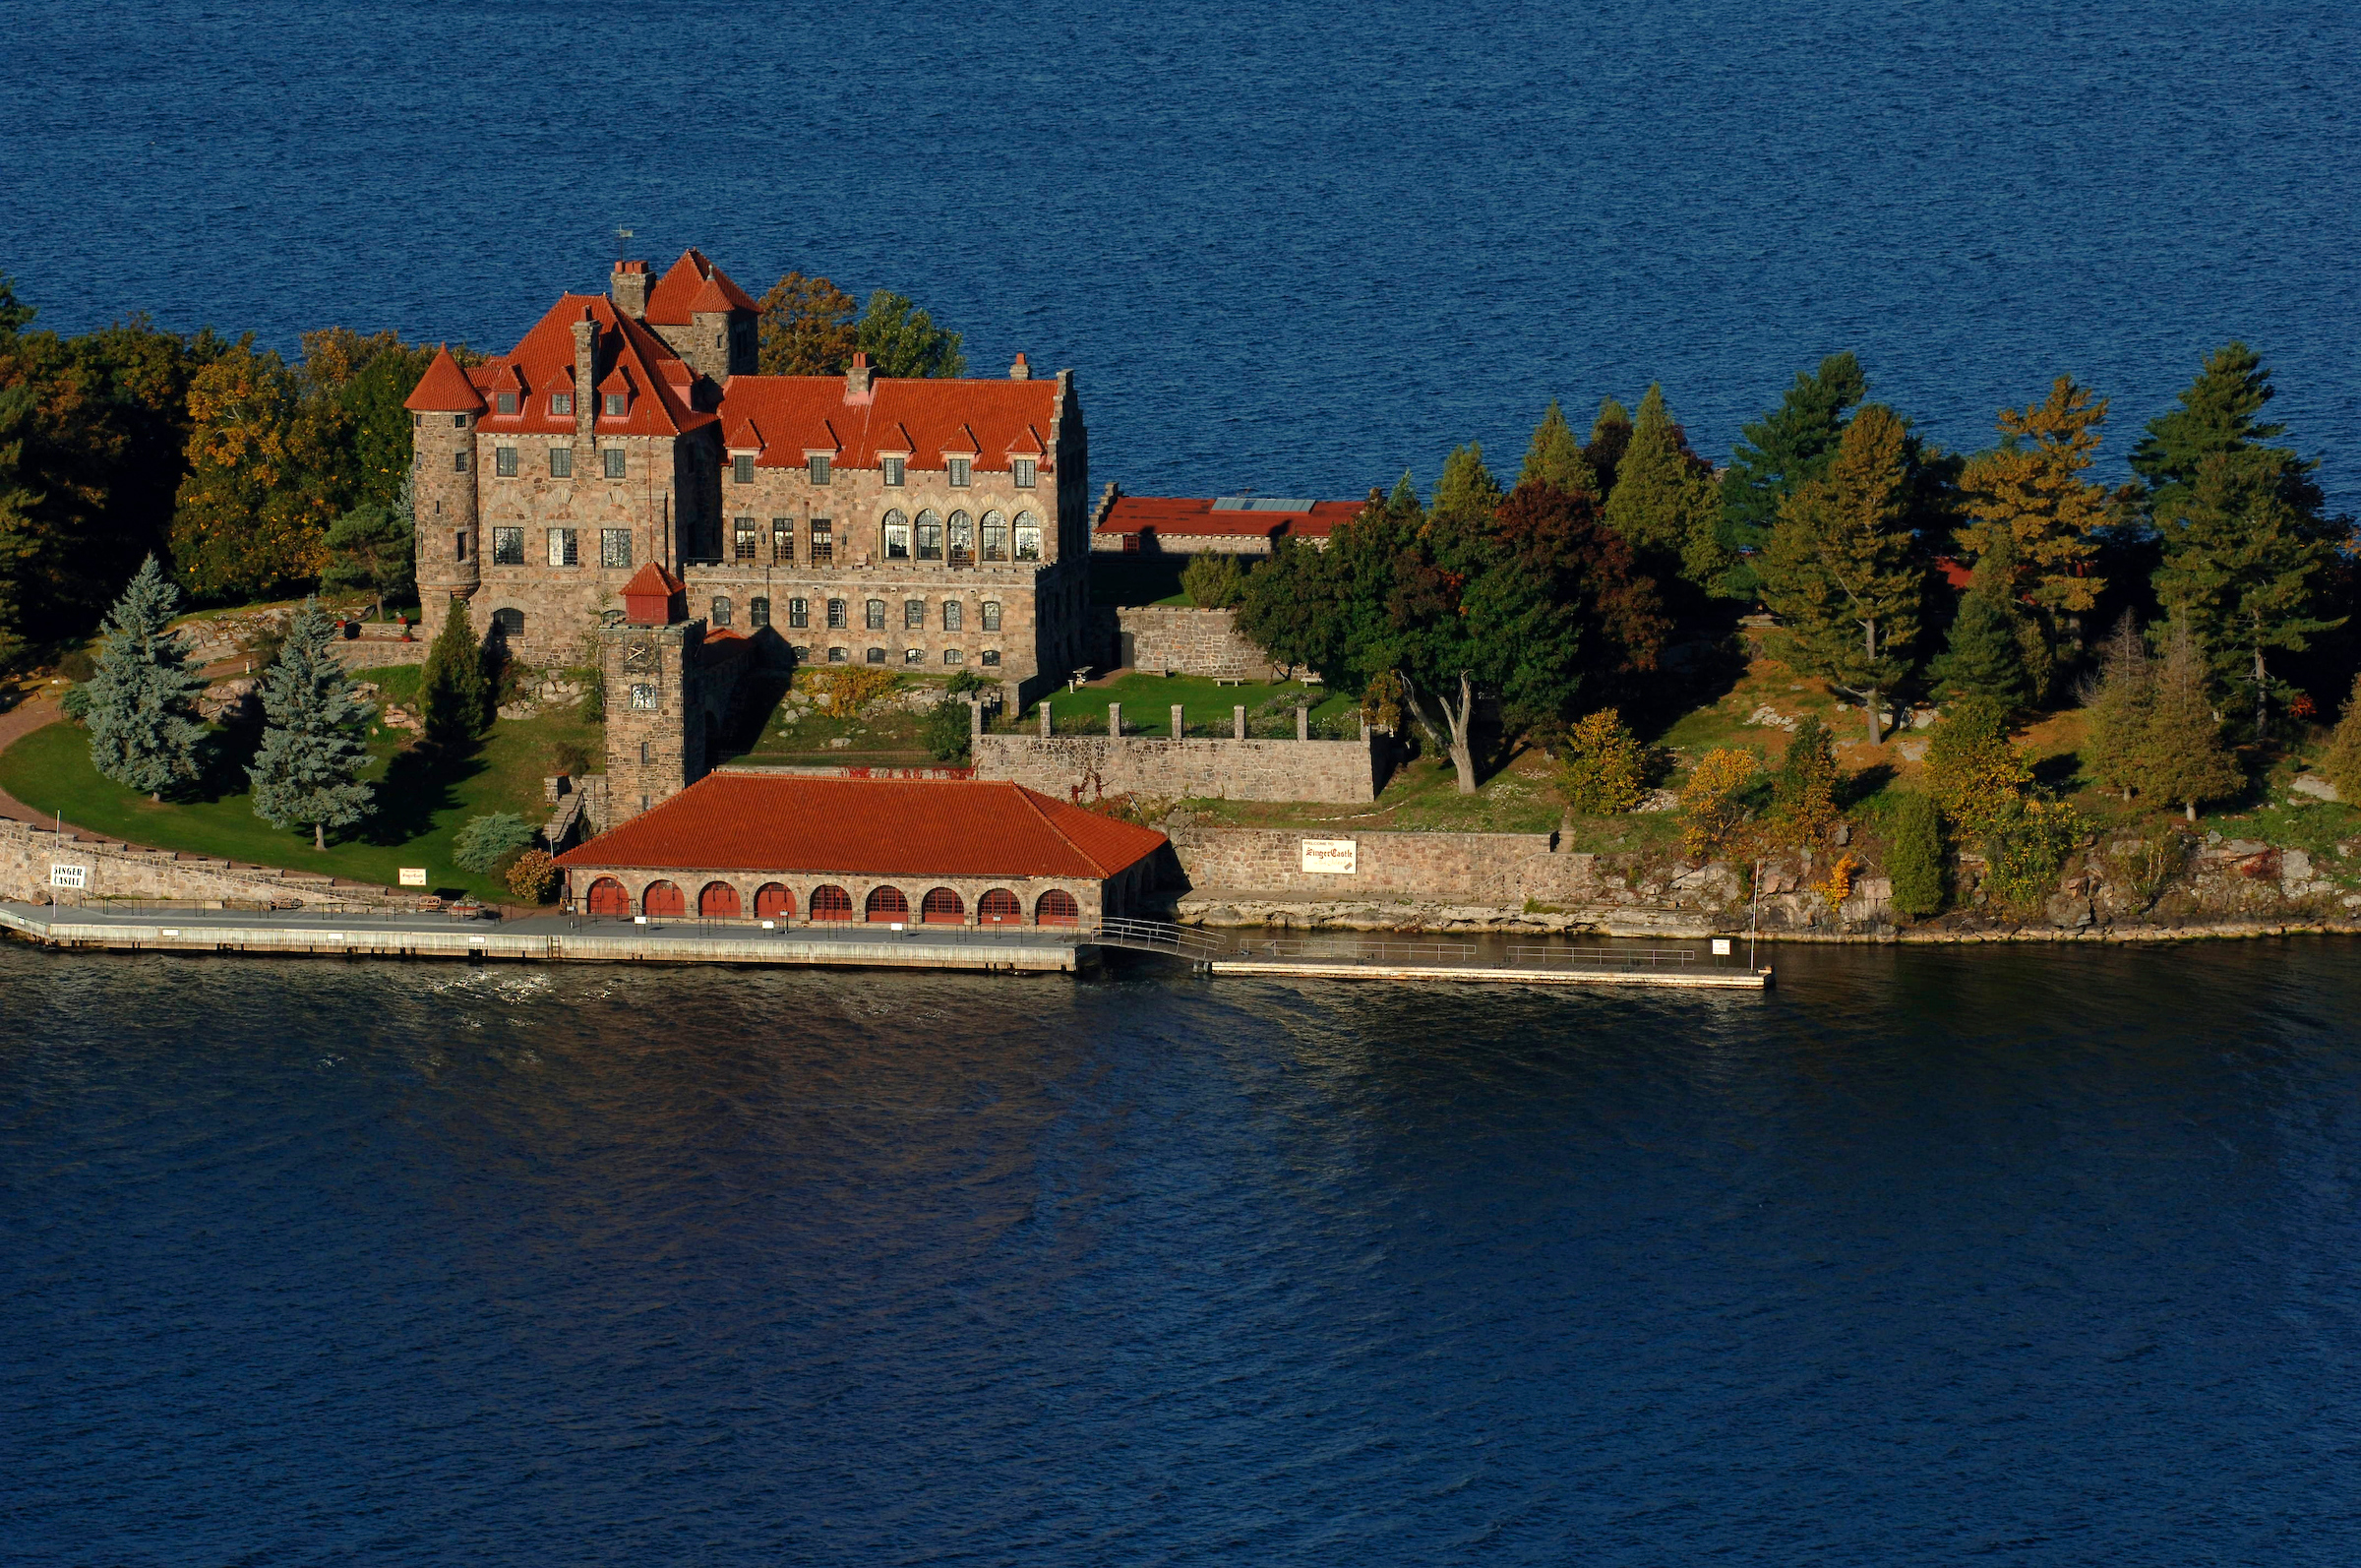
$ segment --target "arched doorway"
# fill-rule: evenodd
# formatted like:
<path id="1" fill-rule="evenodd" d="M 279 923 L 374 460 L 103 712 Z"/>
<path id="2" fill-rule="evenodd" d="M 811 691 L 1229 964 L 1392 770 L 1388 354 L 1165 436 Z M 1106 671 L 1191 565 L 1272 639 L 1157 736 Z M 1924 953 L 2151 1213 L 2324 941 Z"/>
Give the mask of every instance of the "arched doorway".
<path id="1" fill-rule="evenodd" d="M 1022 925 L 1022 904 L 1010 890 L 995 888 L 985 893 L 979 901 L 978 909 L 979 923 L 983 925 Z"/>
<path id="2" fill-rule="evenodd" d="M 729 883 L 717 880 L 707 884 L 700 892 L 697 911 L 702 919 L 735 919 L 741 916 L 741 902 L 736 888 Z"/>
<path id="3" fill-rule="evenodd" d="M 866 905 L 866 920 L 871 923 L 906 922 L 910 913 L 906 897 L 898 888 L 887 885 L 874 888 L 868 897 Z"/>
<path id="4" fill-rule="evenodd" d="M 945 887 L 938 887 L 929 891 L 922 901 L 921 910 L 922 924 L 963 925 L 965 921 L 965 910 L 963 901 L 955 890 Z"/>
<path id="5" fill-rule="evenodd" d="M 756 918 L 769 920 L 793 919 L 795 910 L 795 898 L 792 890 L 781 883 L 765 883 L 757 891 L 755 899 Z"/>
<path id="6" fill-rule="evenodd" d="M 1071 894 L 1060 889 L 1052 889 L 1042 894 L 1037 901 L 1035 916 L 1037 926 L 1075 926 L 1078 922 L 1078 904 Z"/>
<path id="7" fill-rule="evenodd" d="M 854 909 L 849 893 L 840 886 L 823 885 L 814 889 L 811 896 L 811 919 L 816 922 L 849 922 L 853 919 Z"/>
<path id="8" fill-rule="evenodd" d="M 686 900 L 681 888 L 669 880 L 659 880 L 647 886 L 642 895 L 642 912 L 650 918 L 669 917 L 680 917 L 686 914 Z"/>
<path id="9" fill-rule="evenodd" d="M 612 876 L 603 876 L 596 879 L 587 890 L 585 901 L 586 913 L 593 917 L 629 917 L 632 911 L 630 895 L 622 882 Z"/>

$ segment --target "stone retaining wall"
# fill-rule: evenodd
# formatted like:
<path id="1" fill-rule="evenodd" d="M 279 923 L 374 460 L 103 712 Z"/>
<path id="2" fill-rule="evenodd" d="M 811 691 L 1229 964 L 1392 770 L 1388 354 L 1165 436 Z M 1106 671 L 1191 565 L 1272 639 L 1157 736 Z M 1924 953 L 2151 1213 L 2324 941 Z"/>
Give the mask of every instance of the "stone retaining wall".
<path id="1" fill-rule="evenodd" d="M 1268 801 L 1373 803 L 1386 775 L 1392 740 L 1381 733 L 1357 741 L 1289 740 L 982 734 L 970 738 L 976 778 L 1012 781 L 1059 799 L 1089 801 L 1107 795 Z"/>
<path id="2" fill-rule="evenodd" d="M 54 865 L 83 867 L 88 884 L 83 890 L 56 890 L 61 902 L 93 902 L 106 899 L 189 900 L 234 904 L 287 905 L 333 910 L 418 908 L 420 896 L 318 874 L 260 868 L 86 838 L 0 817 L 0 900 L 44 903 L 51 899 L 50 873 Z"/>
<path id="3" fill-rule="evenodd" d="M 1237 630 L 1235 611 L 1181 606 L 1147 606 L 1094 611 L 1094 638 L 1107 647 L 1107 654 L 1118 667 L 1210 678 L 1266 681 L 1285 679 L 1289 673 L 1276 668 L 1256 645 Z"/>

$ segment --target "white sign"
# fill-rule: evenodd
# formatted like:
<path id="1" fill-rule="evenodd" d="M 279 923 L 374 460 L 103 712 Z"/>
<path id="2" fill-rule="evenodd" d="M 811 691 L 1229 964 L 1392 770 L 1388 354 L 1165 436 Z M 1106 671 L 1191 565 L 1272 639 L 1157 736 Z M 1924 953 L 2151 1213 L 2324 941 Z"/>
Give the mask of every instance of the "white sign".
<path id="1" fill-rule="evenodd" d="M 89 867 L 53 864 L 50 868 L 49 884 L 55 888 L 84 889 L 88 886 Z"/>
<path id="2" fill-rule="evenodd" d="M 423 887 L 427 885 L 427 869 L 403 867 L 398 869 L 399 885 L 406 887 Z"/>
<path id="3" fill-rule="evenodd" d="M 1318 840 L 1306 839 L 1301 841 L 1301 861 L 1302 873 L 1311 874 L 1353 874 L 1357 873 L 1357 840 Z"/>
<path id="4" fill-rule="evenodd" d="M 1712 955 L 1717 956 L 1728 956 L 1731 952 L 1731 940 L 1727 938 L 1712 938 Z"/>

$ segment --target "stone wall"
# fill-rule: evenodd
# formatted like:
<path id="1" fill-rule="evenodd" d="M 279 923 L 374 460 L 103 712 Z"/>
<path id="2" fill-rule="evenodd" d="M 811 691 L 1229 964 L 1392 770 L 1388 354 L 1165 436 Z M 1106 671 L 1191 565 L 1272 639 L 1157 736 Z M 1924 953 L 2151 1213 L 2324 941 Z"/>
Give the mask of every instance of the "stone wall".
<path id="1" fill-rule="evenodd" d="M 309 874 L 255 867 L 86 838 L 0 817 L 0 901 L 47 903 L 51 898 L 50 870 L 54 864 L 85 868 L 88 885 L 80 891 L 59 890 L 60 902 L 75 903 L 111 899 L 187 900 L 232 904 L 290 905 L 340 912 L 371 909 L 416 909 L 421 895 Z"/>
<path id="2" fill-rule="evenodd" d="M 972 737 L 972 758 L 977 778 L 1009 780 L 1059 799 L 1090 801 L 1105 795 L 1352 803 L 1374 802 L 1388 770 L 1393 740 L 1381 734 L 1355 741 L 1235 739 L 986 734 Z"/>
<path id="3" fill-rule="evenodd" d="M 1262 681 L 1285 679 L 1289 673 L 1274 667 L 1262 651 L 1237 630 L 1234 610 L 1171 606 L 1147 606 L 1096 611 L 1094 635 L 1119 667 L 1211 678 Z"/>
<path id="4" fill-rule="evenodd" d="M 1529 862 L 1550 862 L 1554 834 L 1528 834 L 1221 828 L 1172 823 L 1166 829 L 1194 889 L 1304 895 L 1327 898 L 1521 906 Z M 1303 871 L 1302 845 L 1305 840 L 1355 843 L 1356 870 L 1349 874 Z"/>

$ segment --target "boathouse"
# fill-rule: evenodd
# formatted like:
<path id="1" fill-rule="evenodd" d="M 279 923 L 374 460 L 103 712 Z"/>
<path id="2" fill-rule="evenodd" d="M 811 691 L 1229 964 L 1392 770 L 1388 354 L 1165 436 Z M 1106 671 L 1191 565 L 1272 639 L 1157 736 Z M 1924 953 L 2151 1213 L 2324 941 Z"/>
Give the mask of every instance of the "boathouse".
<path id="1" fill-rule="evenodd" d="M 1164 835 L 1006 782 L 960 779 L 874 779 L 723 768 L 561 857 L 568 908 L 589 916 L 768 921 L 782 925 L 832 924 L 1084 928 L 1136 910 L 1140 897 L 1180 872 Z"/>

